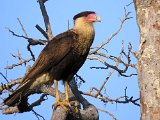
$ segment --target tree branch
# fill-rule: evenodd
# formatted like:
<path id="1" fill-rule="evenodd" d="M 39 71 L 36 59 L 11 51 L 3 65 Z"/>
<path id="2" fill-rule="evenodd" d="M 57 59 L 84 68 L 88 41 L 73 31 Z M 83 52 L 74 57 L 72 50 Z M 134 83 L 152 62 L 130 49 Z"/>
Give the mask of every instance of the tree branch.
<path id="1" fill-rule="evenodd" d="M 13 87 L 13 86 L 22 82 L 22 78 L 17 78 L 17 79 L 12 81 L 5 84 L 2 84 L 0 87 L 0 94 L 2 94 L 3 90 L 11 90 L 9 89 Z"/>
<path id="2" fill-rule="evenodd" d="M 106 110 L 101 110 L 103 109 L 98 108 L 98 110 L 107 114 L 113 118 L 113 120 L 117 120 L 117 118 L 111 113 Z"/>
<path id="3" fill-rule="evenodd" d="M 90 54 L 94 54 L 104 46 L 110 42 L 120 31 L 121 30 L 123 25 L 125 21 L 133 17 L 129 17 L 130 13 L 131 12 L 127 12 L 125 8 L 125 14 L 123 19 L 121 20 L 120 25 L 116 32 L 113 33 L 110 38 L 109 38 L 105 41 L 102 43 L 97 47 L 96 48 L 96 49 L 92 51 L 91 50 L 89 54 L 92 55 Z"/>
<path id="4" fill-rule="evenodd" d="M 47 36 L 48 40 L 50 40 L 54 37 L 53 36 L 50 23 L 49 20 L 49 19 L 44 3 L 46 1 L 42 0 L 38 0 L 42 14 L 44 21 L 46 29 Z"/>
<path id="5" fill-rule="evenodd" d="M 19 18 L 17 18 L 18 21 L 21 27 L 23 32 L 24 32 L 25 36 L 28 37 L 28 36 L 25 29 L 24 28 Z"/>
<path id="6" fill-rule="evenodd" d="M 48 37 L 45 31 L 37 24 L 35 27 L 37 28 L 46 39 L 48 39 Z"/>
<path id="7" fill-rule="evenodd" d="M 11 29 L 7 28 L 6 29 L 11 33 L 13 34 L 11 35 L 18 37 L 23 38 L 27 40 L 28 40 L 30 45 L 46 45 L 48 42 L 49 41 L 37 39 L 26 37 L 22 35 L 19 35 L 12 31 Z"/>

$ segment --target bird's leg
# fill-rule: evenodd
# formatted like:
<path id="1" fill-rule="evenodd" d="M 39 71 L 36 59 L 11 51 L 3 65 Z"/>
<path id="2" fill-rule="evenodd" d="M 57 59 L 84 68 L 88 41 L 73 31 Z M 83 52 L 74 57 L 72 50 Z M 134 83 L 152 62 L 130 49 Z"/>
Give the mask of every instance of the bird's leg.
<path id="1" fill-rule="evenodd" d="M 65 93 L 65 100 L 68 105 L 69 105 L 69 101 L 68 88 L 68 81 L 64 81 Z"/>
<path id="2" fill-rule="evenodd" d="M 61 101 L 59 99 L 58 86 L 58 81 L 56 80 L 54 80 L 55 91 L 56 95 L 56 102 L 57 102 Z"/>
<path id="3" fill-rule="evenodd" d="M 59 96 L 58 85 L 58 81 L 56 80 L 54 80 L 55 89 L 56 97 L 56 101 L 54 105 L 54 109 L 55 109 L 59 106 L 60 106 L 67 111 L 66 104 L 65 102 L 61 102 Z"/>

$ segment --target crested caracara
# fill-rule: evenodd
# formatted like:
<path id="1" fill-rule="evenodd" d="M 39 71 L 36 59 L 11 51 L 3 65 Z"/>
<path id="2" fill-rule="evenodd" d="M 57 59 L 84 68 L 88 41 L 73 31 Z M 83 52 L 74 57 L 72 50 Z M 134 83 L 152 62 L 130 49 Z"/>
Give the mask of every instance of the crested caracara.
<path id="1" fill-rule="evenodd" d="M 68 83 L 81 67 L 84 63 L 86 59 L 95 36 L 94 26 L 93 23 L 96 22 L 100 21 L 100 17 L 97 16 L 95 12 L 91 11 L 86 11 L 78 14 L 73 17 L 74 23 L 74 27 L 65 32 L 60 34 L 55 37 L 50 41 L 48 43 L 42 51 L 30 70 L 27 73 L 24 77 L 23 80 L 13 93 L 7 98 L 4 100 L 4 104 L 10 106 L 18 105 L 21 101 L 22 99 L 27 97 L 28 94 L 29 96 L 30 91 L 41 85 L 46 84 L 53 84 L 53 82 L 55 86 L 56 98 L 55 108 L 57 105 L 61 105 L 64 109 L 66 104 L 69 104 L 68 97 Z M 61 101 L 59 100 L 58 87 L 58 80 L 63 80 L 64 82 L 66 99 L 65 101 Z"/>

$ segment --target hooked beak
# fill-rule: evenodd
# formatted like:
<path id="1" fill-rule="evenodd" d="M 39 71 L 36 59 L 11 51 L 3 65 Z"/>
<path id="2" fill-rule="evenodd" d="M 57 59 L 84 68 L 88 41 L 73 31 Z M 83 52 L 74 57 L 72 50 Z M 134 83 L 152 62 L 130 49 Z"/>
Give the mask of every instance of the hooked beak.
<path id="1" fill-rule="evenodd" d="M 98 16 L 97 15 L 95 22 L 101 22 L 101 18 Z"/>

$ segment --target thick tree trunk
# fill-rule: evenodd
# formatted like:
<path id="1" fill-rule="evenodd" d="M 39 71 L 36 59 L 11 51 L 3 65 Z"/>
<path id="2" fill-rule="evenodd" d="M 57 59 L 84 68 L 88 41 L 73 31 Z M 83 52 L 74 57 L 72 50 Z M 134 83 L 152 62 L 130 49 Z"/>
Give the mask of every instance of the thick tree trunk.
<path id="1" fill-rule="evenodd" d="M 135 8 L 136 8 L 137 20 L 139 26 L 140 32 L 140 40 L 139 53 L 140 51 L 139 58 L 138 70 L 139 80 L 140 95 L 141 111 L 141 120 L 160 120 L 160 0 L 134 0 Z"/>

